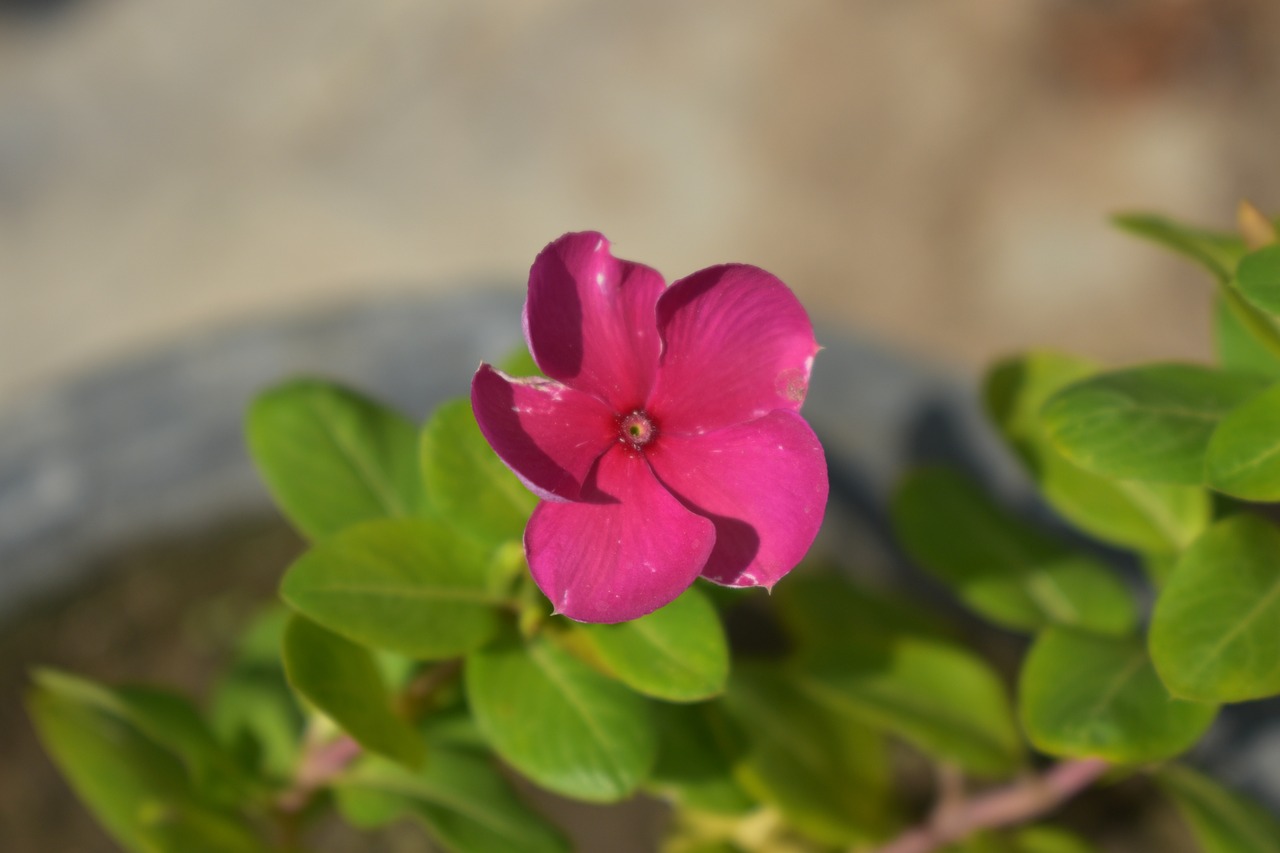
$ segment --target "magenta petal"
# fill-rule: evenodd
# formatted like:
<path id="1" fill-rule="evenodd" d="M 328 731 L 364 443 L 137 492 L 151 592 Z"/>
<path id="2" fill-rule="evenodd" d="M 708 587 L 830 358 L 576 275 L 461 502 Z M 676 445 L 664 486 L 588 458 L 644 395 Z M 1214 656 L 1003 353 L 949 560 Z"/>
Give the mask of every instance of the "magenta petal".
<path id="1" fill-rule="evenodd" d="M 482 433 L 498 455 L 530 489 L 546 500 L 573 500 L 579 497 L 583 482 L 597 459 L 617 438 L 616 418 L 606 405 L 594 397 L 550 380 L 538 378 L 514 379 L 483 363 L 472 381 L 472 408 Z"/>
<path id="2" fill-rule="evenodd" d="M 645 450 L 658 478 L 692 509 L 714 521 L 716 529 L 716 544 L 702 575 L 718 583 L 733 586 L 772 586 L 804 557 L 821 526 L 828 495 L 828 481 L 824 452 L 812 430 L 799 414 L 779 410 L 756 420 L 702 435 L 665 435 Z"/>
<path id="3" fill-rule="evenodd" d="M 710 521 L 688 510 L 660 484 L 642 456 L 619 445 L 601 457 L 591 484 L 599 490 L 596 501 L 588 503 L 541 503 L 533 513 L 525 532 L 525 545 L 532 576 L 560 614 L 579 621 L 611 623 L 635 619 L 670 603 L 695 581 L 712 549 L 716 532 Z"/>
<path id="4" fill-rule="evenodd" d="M 664 345 L 656 383 L 648 408 L 665 430 L 682 433 L 707 431 L 751 420 L 776 409 L 798 410 L 805 398 L 814 354 L 818 351 L 810 319 L 790 289 L 773 275 L 752 266 L 729 265 L 705 269 L 677 282 L 665 291 L 658 303 L 658 329 Z"/>
<path id="5" fill-rule="evenodd" d="M 642 265 L 613 258 L 606 238 L 597 232 L 566 234 L 543 249 L 531 267 L 527 300 L 524 309 L 525 333 L 533 358 L 546 375 L 610 403 L 619 414 L 639 408 L 648 396 L 657 366 L 660 346 L 656 328 L 655 305 L 666 284 L 657 272 Z"/>

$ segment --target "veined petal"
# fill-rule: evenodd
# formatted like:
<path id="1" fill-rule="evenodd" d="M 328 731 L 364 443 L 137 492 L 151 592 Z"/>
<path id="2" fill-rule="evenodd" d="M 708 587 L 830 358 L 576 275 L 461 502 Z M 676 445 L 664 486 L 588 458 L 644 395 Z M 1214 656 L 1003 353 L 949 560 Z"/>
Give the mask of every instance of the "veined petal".
<path id="1" fill-rule="evenodd" d="M 545 375 L 609 402 L 617 413 L 638 409 L 648 396 L 657 366 L 660 347 L 656 326 L 656 302 L 666 286 L 662 277 L 649 267 L 612 257 L 608 240 L 597 232 L 567 234 L 547 246 L 538 256 L 531 269 L 524 314 L 525 334 L 532 355 Z"/>
<path id="2" fill-rule="evenodd" d="M 788 287 L 773 275 L 753 266 L 727 265 L 701 270 L 671 285 L 657 302 L 658 327 L 663 346 L 659 370 L 647 409 L 666 430 L 685 434 L 709 431 L 752 420 L 776 409 L 799 410 L 806 394 L 813 358 L 818 349 L 808 314 Z"/>
<path id="3" fill-rule="evenodd" d="M 685 435 L 664 434 L 645 451 L 660 481 L 694 511 L 709 518 L 716 527 L 716 545 L 701 574 L 722 585 L 770 587 L 804 558 L 821 525 L 828 497 L 828 480 L 824 451 L 810 427 L 797 413 L 777 410 L 758 419 L 705 434 Z"/>
<path id="4" fill-rule="evenodd" d="M 659 483 L 643 456 L 619 444 L 602 456 L 584 493 L 591 502 L 543 503 L 536 508 L 525 531 L 525 547 L 533 579 L 561 614 L 578 621 L 611 623 L 636 619 L 674 600 L 696 580 L 712 550 L 716 530 L 709 520 L 689 511 Z"/>
<path id="5" fill-rule="evenodd" d="M 617 439 L 616 419 L 607 406 L 596 398 L 551 380 L 539 378 L 514 379 L 483 363 L 472 381 L 472 408 L 482 433 L 504 463 L 538 496 L 548 500 L 573 500 L 579 497 L 583 483 L 595 462 Z"/>

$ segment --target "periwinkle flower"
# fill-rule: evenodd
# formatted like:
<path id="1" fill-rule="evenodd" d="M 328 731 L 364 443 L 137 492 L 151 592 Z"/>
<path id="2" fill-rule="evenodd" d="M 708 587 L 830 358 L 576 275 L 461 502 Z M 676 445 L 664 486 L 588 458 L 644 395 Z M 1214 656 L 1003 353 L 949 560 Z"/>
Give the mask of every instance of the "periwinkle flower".
<path id="1" fill-rule="evenodd" d="M 566 234 L 542 250 L 531 268 L 523 328 L 531 354 L 547 378 L 512 378 L 483 363 L 472 381 L 472 405 L 481 430 L 498 455 L 541 500 L 526 527 L 524 544 L 533 579 L 561 614 L 583 622 L 617 622 L 638 618 L 674 600 L 701 575 L 720 585 L 771 587 L 803 558 L 816 535 L 826 507 L 828 484 L 823 448 L 800 414 L 817 346 L 808 315 L 788 287 L 766 271 L 746 265 L 722 265 L 699 271 L 668 286 L 654 269 L 614 257 L 601 233 Z"/>

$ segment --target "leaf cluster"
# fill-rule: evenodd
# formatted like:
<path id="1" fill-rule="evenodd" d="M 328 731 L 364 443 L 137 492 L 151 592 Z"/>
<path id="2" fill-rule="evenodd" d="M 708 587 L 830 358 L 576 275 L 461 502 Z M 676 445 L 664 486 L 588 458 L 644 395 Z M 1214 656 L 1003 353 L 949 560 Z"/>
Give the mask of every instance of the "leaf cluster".
<path id="1" fill-rule="evenodd" d="M 331 809 L 361 831 L 413 820 L 440 849 L 459 851 L 566 851 L 571 839 L 524 799 L 529 785 L 575 800 L 610 804 L 642 793 L 671 803 L 668 853 L 870 851 L 920 821 L 932 783 L 920 781 L 922 767 L 936 767 L 941 795 L 1014 783 L 1044 759 L 1106 759 L 1120 775 L 1143 773 L 1173 802 L 1204 851 L 1280 851 L 1280 825 L 1261 810 L 1174 759 L 1200 740 L 1224 704 L 1280 694 L 1280 533 L 1259 503 L 1280 500 L 1280 261 L 1275 245 L 1129 216 L 1120 225 L 1174 248 L 1205 266 L 1216 281 L 1218 364 L 1150 364 L 1114 371 L 1066 354 L 1032 351 L 994 366 L 983 394 L 992 422 L 1048 504 L 1077 534 L 1036 524 L 955 470 L 911 471 L 892 500 L 893 523 L 907 554 L 998 632 L 1026 638 L 1015 676 L 990 662 L 945 617 L 815 565 L 795 571 L 768 597 L 698 585 L 666 608 L 627 624 L 587 626 L 556 616 L 529 576 L 520 538 L 536 500 L 489 450 L 464 399 L 445 403 L 421 427 L 376 401 L 332 381 L 290 381 L 262 393 L 247 415 L 248 447 L 280 509 L 310 544 L 281 579 L 279 606 L 256 620 L 205 709 L 156 687 L 106 687 L 50 670 L 36 674 L 28 706 L 45 745 L 76 791 L 125 850 L 148 852 L 302 850 L 315 817 Z M 1074 853 L 1094 848 L 1062 828 L 1043 824 L 977 833 L 949 849 L 960 853 Z M 1141 581 L 1116 570 L 1114 549 L 1129 551 L 1148 572 Z M 757 642 L 730 644 L 726 623 Z"/>

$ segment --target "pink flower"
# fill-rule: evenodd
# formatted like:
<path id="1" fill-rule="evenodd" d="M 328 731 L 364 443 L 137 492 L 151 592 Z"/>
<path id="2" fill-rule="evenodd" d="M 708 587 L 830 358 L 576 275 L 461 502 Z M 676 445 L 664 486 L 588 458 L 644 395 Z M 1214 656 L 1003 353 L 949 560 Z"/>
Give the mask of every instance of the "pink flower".
<path id="1" fill-rule="evenodd" d="M 820 526 L 829 492 L 824 453 L 812 430 L 799 414 L 817 347 L 808 315 L 790 290 L 772 274 L 747 265 L 723 265 L 699 271 L 669 286 L 653 268 L 614 258 L 603 235 L 589 232 L 564 235 L 544 249 L 532 266 L 524 315 L 525 340 L 547 378 L 512 378 L 483 363 L 472 382 L 472 405 L 481 430 L 498 455 L 541 499 L 525 530 L 524 544 L 533 578 L 561 614 L 584 622 L 617 622 L 637 618 L 673 601 L 700 575 L 722 585 L 771 587 L 804 557 Z"/>

